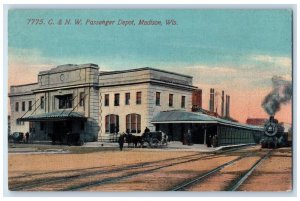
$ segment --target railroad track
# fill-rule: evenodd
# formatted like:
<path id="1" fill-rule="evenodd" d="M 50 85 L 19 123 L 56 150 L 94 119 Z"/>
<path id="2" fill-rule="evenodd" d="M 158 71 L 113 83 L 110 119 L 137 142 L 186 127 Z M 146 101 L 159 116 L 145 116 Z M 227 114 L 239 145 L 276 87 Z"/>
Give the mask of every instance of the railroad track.
<path id="1" fill-rule="evenodd" d="M 254 155 L 252 154 L 246 154 L 245 156 L 241 156 L 238 158 L 230 161 L 211 170 L 194 178 L 184 182 L 168 190 L 171 191 L 184 191 L 194 185 L 203 182 L 208 178 L 213 176 L 224 168 L 228 166 L 232 165 L 244 158 L 247 157 Z M 230 191 L 234 191 L 238 189 L 243 183 L 251 174 L 255 169 L 257 167 L 266 159 L 269 157 L 273 150 L 270 150 L 263 156 L 258 160 L 255 163 L 251 168 L 246 171 L 239 177 L 234 180 L 231 185 L 230 185 L 223 190 Z"/>
<path id="2" fill-rule="evenodd" d="M 98 186 L 111 183 L 117 183 L 121 181 L 122 180 L 127 179 L 132 177 L 149 173 L 165 168 L 181 164 L 192 162 L 205 159 L 208 159 L 220 157 L 224 157 L 225 156 L 221 156 L 221 152 L 220 155 L 216 156 L 215 154 L 208 155 L 206 156 L 198 157 L 182 161 L 159 166 L 148 170 L 137 172 L 130 173 L 125 175 L 119 176 L 113 178 L 109 178 L 95 181 L 91 182 L 82 183 L 78 185 L 73 186 L 62 189 L 62 191 L 71 191 L 80 190 L 91 187 Z M 232 152 L 242 149 L 240 148 L 235 148 L 231 150 L 227 150 L 223 152 L 222 153 L 222 154 L 230 152 Z"/>
<path id="3" fill-rule="evenodd" d="M 238 189 L 247 179 L 259 165 L 263 163 L 263 161 L 267 159 L 271 154 L 273 151 L 274 150 L 270 150 L 268 153 L 259 160 L 247 171 L 240 177 L 236 179 L 233 183 L 233 185 L 231 185 L 225 190 L 230 191 L 234 191 L 238 190 Z"/>
<path id="4" fill-rule="evenodd" d="M 59 183 L 74 180 L 92 176 L 97 175 L 113 173 L 123 171 L 135 169 L 138 171 L 139 168 L 150 168 L 144 171 L 135 172 L 125 175 L 113 178 L 109 178 L 98 181 L 82 183 L 82 184 L 75 186 L 67 187 L 60 190 L 64 191 L 77 190 L 92 186 L 105 184 L 108 183 L 113 183 L 117 181 L 138 175 L 147 173 L 164 168 L 184 163 L 191 162 L 207 158 L 207 159 L 211 158 L 218 157 L 223 154 L 236 151 L 246 147 L 239 147 L 241 148 L 236 148 L 229 150 L 224 151 L 217 154 L 209 154 L 205 156 L 198 156 L 202 154 L 194 154 L 186 156 L 155 161 L 153 162 L 147 162 L 140 164 L 136 164 L 114 169 L 106 170 L 102 170 L 78 174 L 74 174 L 74 175 L 51 178 L 44 178 L 36 180 L 26 182 L 20 185 L 15 186 L 10 188 L 10 190 L 15 191 L 21 191 L 33 189 L 40 186 Z M 167 162 L 171 162 L 170 164 L 164 164 Z M 160 163 L 165 163 L 161 166 Z M 174 163 L 173 161 L 178 161 Z"/>
<path id="5" fill-rule="evenodd" d="M 62 182 L 62 181 L 71 179 L 80 178 L 87 176 L 97 175 L 98 174 L 111 173 L 131 169 L 152 165 L 158 163 L 175 160 L 179 160 L 183 158 L 197 156 L 201 155 L 199 154 L 193 154 L 191 155 L 171 158 L 163 160 L 159 160 L 151 162 L 147 162 L 130 165 L 125 166 L 120 168 L 116 168 L 107 170 L 103 170 L 104 167 L 97 167 L 85 169 L 66 170 L 64 171 L 51 171 L 43 173 L 38 173 L 30 174 L 18 177 L 14 177 L 14 179 L 23 178 L 39 175 L 46 175 L 60 173 L 65 172 L 63 173 L 68 173 L 72 174 L 73 172 L 73 175 L 57 177 L 49 177 L 37 179 L 32 181 L 24 182 L 22 184 L 11 187 L 10 188 L 11 191 L 14 191 L 27 190 L 27 189 L 42 185 L 51 184 L 58 182 Z M 81 172 L 84 171 L 88 170 L 91 169 L 96 169 L 95 171 L 83 173 Z M 108 165 L 106 168 L 109 167 Z"/>

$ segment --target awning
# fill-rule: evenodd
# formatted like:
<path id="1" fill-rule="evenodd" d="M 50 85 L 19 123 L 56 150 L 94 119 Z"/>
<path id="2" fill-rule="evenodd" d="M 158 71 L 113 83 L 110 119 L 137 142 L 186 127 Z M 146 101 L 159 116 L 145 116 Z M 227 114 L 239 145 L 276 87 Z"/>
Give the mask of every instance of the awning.
<path id="1" fill-rule="evenodd" d="M 160 112 L 152 119 L 151 123 L 197 123 L 217 123 L 217 121 L 209 116 L 208 115 L 200 114 L 201 113 L 188 112 L 181 110 L 173 110 L 169 111 L 164 111 Z"/>
<path id="2" fill-rule="evenodd" d="M 81 120 L 88 119 L 82 113 L 70 111 L 57 111 L 55 112 L 45 113 L 33 115 L 25 117 L 19 118 L 20 121 L 54 121 L 71 120 Z"/>
<path id="3" fill-rule="evenodd" d="M 239 123 L 207 115 L 199 112 L 189 112 L 181 110 L 173 110 L 169 111 L 164 111 L 160 112 L 152 119 L 151 123 L 156 124 L 161 124 L 182 123 L 192 123 L 213 124 L 217 124 L 235 127 L 243 128 L 253 130 L 257 130 L 262 131 L 263 127 Z"/>

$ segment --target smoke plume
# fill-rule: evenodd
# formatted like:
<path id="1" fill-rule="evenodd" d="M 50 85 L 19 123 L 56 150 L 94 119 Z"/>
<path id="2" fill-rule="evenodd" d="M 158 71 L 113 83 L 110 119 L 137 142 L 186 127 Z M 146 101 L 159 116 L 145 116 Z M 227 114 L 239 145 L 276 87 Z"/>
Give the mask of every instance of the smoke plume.
<path id="1" fill-rule="evenodd" d="M 278 76 L 274 76 L 272 79 L 273 86 L 273 90 L 266 96 L 262 103 L 262 106 L 269 115 L 274 116 L 276 112 L 278 112 L 280 109 L 281 104 L 285 104 L 289 102 L 291 100 L 292 96 L 292 82 L 290 81 L 284 80 L 282 77 Z"/>

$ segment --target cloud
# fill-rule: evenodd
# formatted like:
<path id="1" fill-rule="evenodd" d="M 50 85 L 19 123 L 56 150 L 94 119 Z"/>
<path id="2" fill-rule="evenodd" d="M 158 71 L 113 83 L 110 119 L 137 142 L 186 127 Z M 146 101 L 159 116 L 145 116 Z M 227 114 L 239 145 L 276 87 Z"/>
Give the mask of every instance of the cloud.
<path id="1" fill-rule="evenodd" d="M 269 55 L 253 55 L 249 57 L 251 58 L 249 59 L 256 61 L 267 64 L 270 64 L 275 66 L 279 66 L 283 68 L 291 68 L 292 66 L 292 61 L 290 57 L 273 56 Z"/>
<path id="2" fill-rule="evenodd" d="M 188 66 L 184 68 L 186 72 L 187 71 L 194 71 L 194 70 L 203 72 L 208 73 L 236 73 L 237 71 L 237 69 L 231 67 L 221 66 L 211 66 L 203 65 L 200 65 L 196 66 Z"/>

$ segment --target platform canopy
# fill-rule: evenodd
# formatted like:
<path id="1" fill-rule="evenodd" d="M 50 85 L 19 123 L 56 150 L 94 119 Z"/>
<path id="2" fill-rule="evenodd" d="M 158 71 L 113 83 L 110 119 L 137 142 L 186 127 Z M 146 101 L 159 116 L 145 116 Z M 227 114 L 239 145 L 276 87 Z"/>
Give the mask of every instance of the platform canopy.
<path id="1" fill-rule="evenodd" d="M 189 112 L 182 110 L 172 110 L 170 111 L 164 111 L 160 112 L 152 119 L 151 123 L 156 124 L 160 124 L 181 123 L 190 123 L 211 124 L 217 124 L 229 126 L 237 127 L 254 130 L 261 130 L 264 128 L 262 127 L 245 124 L 234 122 L 224 119 L 208 115 L 198 112 Z"/>
<path id="2" fill-rule="evenodd" d="M 57 112 L 44 113 L 40 114 L 32 115 L 25 117 L 19 118 L 20 121 L 54 121 L 71 120 L 83 120 L 87 119 L 82 113 L 70 111 L 55 111 Z"/>

